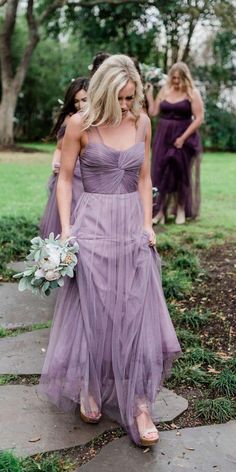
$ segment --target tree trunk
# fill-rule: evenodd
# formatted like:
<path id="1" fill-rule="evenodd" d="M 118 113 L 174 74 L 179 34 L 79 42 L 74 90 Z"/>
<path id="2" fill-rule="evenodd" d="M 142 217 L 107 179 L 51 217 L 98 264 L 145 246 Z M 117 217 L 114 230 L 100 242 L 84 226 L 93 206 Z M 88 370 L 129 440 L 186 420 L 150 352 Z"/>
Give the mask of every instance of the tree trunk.
<path id="1" fill-rule="evenodd" d="M 15 88 L 13 82 L 2 90 L 2 97 L 0 107 L 0 145 L 5 147 L 14 145 L 14 116 L 17 100 L 17 96 L 18 92 Z"/>

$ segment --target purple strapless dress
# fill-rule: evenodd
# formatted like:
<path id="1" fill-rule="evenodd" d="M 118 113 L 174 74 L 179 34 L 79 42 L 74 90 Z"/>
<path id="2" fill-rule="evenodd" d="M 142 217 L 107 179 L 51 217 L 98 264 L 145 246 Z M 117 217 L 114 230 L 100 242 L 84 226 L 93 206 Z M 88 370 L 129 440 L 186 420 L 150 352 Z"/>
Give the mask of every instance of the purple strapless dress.
<path id="1" fill-rule="evenodd" d="M 60 219 L 57 204 L 56 192 L 57 188 L 57 183 L 59 174 L 53 174 L 49 177 L 48 188 L 48 192 L 49 194 L 48 199 L 43 216 L 40 222 L 39 228 L 40 230 L 40 236 L 44 238 L 48 237 L 51 232 L 56 236 L 61 233 Z M 72 196 L 72 203 L 71 208 L 73 212 L 80 196 L 83 191 L 83 186 L 81 177 L 80 164 L 79 159 L 78 159 L 75 167 L 73 179 Z M 61 140 L 65 133 L 66 127 L 64 124 L 60 129 L 57 135 L 57 140 Z M 73 219 L 71 219 L 71 223 L 73 223 Z"/>
<path id="2" fill-rule="evenodd" d="M 136 143 L 128 149 L 120 151 L 104 144 L 96 127 L 89 131 L 89 142 L 80 158 L 82 178 L 85 190 L 79 200 L 74 214 L 75 222 L 71 229 L 80 246 L 78 265 L 74 279 L 67 278 L 63 287 L 59 291 L 49 343 L 40 383 L 39 391 L 44 394 L 59 407 L 65 410 L 74 410 L 80 402 L 80 394 L 85 399 L 92 395 L 101 411 L 122 424 L 135 442 L 139 444 L 139 435 L 134 417 L 143 411 L 144 407 L 151 408 L 165 376 L 169 372 L 173 360 L 181 351 L 167 308 L 162 289 L 160 274 L 160 259 L 155 249 L 148 246 L 148 234 L 143 229 L 143 211 L 140 195 L 137 189 L 140 169 L 144 159 L 145 145 L 145 133 L 148 117 L 142 114 L 139 120 L 136 136 Z M 85 409 L 88 415 L 90 410 L 89 402 L 85 400 Z"/>
<path id="3" fill-rule="evenodd" d="M 200 206 L 195 202 L 193 206 L 192 194 L 195 189 L 192 189 L 191 175 L 193 160 L 201 153 L 201 144 L 199 132 L 194 132 L 185 142 L 182 149 L 177 149 L 174 145 L 175 140 L 188 128 L 192 121 L 192 113 L 191 104 L 188 98 L 175 103 L 171 103 L 164 99 L 160 105 L 160 118 L 154 138 L 153 143 L 152 164 L 151 171 L 153 186 L 157 187 L 159 192 L 154 202 L 153 213 L 154 215 L 162 208 L 166 214 L 169 200 L 170 194 L 175 194 L 176 198 L 176 203 L 185 206 L 185 213 L 187 217 L 195 217 L 198 210 L 192 209 Z"/>

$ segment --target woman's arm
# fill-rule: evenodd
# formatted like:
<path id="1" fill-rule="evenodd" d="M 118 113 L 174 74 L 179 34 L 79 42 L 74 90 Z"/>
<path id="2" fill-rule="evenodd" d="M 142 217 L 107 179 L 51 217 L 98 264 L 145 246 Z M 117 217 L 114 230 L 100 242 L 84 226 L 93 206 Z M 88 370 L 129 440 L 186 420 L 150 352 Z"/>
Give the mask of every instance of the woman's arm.
<path id="1" fill-rule="evenodd" d="M 152 228 L 152 183 L 150 173 L 150 155 L 151 133 L 151 124 L 149 119 L 147 117 L 148 121 L 147 130 L 145 142 L 145 156 L 143 164 L 140 171 L 138 187 L 140 194 L 143 206 L 144 214 L 144 228 L 149 234 L 149 244 L 154 246 L 155 242 L 155 234 Z"/>
<path id="2" fill-rule="evenodd" d="M 162 88 L 154 100 L 153 95 L 153 86 L 152 84 L 148 84 L 148 87 L 146 91 L 146 95 L 149 107 L 148 108 L 148 112 L 149 116 L 153 117 L 158 115 L 160 111 L 160 105 L 162 98 Z"/>
<path id="3" fill-rule="evenodd" d="M 80 141 L 82 132 L 81 131 L 81 117 L 76 114 L 71 117 L 68 123 L 62 145 L 61 166 L 57 186 L 57 199 L 62 231 L 61 238 L 65 239 L 70 236 L 70 215 L 71 211 L 72 189 L 72 182 L 75 164 L 81 149 L 81 143 Z"/>
<path id="4" fill-rule="evenodd" d="M 194 117 L 193 121 L 181 136 L 177 138 L 174 144 L 177 148 L 182 148 L 183 145 L 186 139 L 198 129 L 202 123 L 204 118 L 204 108 L 202 99 L 199 92 L 195 89 L 194 91 L 193 98 L 191 106 L 192 106 L 192 112 Z"/>

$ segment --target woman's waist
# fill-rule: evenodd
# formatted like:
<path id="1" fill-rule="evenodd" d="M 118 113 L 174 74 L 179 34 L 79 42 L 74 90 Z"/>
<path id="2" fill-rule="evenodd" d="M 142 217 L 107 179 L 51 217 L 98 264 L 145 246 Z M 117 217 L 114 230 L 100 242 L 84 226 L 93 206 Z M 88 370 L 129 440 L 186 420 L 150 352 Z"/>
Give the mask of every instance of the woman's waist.
<path id="1" fill-rule="evenodd" d="M 179 122 L 186 123 L 186 125 L 188 125 L 192 123 L 192 117 L 186 117 L 178 115 L 163 115 L 165 114 L 161 115 L 160 116 L 159 124 L 162 120 L 165 122 Z"/>

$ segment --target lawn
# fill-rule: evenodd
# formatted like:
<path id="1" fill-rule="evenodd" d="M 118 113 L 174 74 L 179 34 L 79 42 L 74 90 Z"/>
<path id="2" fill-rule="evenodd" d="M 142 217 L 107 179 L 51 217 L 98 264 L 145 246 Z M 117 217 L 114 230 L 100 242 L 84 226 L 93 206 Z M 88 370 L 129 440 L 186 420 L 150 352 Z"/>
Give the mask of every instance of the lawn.
<path id="1" fill-rule="evenodd" d="M 0 181 L 0 216 L 10 215 L 13 216 L 24 216 L 34 220 L 39 218 L 43 211 L 46 202 L 47 194 L 46 190 L 48 178 L 51 172 L 50 167 L 51 157 L 53 150 L 53 144 L 32 144 L 27 146 L 38 150 L 38 152 L 20 153 L 0 153 L 0 162 L 1 166 Z M 207 233 L 210 231 L 231 232 L 236 229 L 236 187 L 235 183 L 236 167 L 236 154 L 228 153 L 205 153 L 203 157 L 202 166 L 202 198 L 201 217 L 199 221 L 189 223 L 184 227 L 179 227 L 171 223 L 165 227 L 167 234 L 178 234 L 184 231 L 198 234 Z"/>

